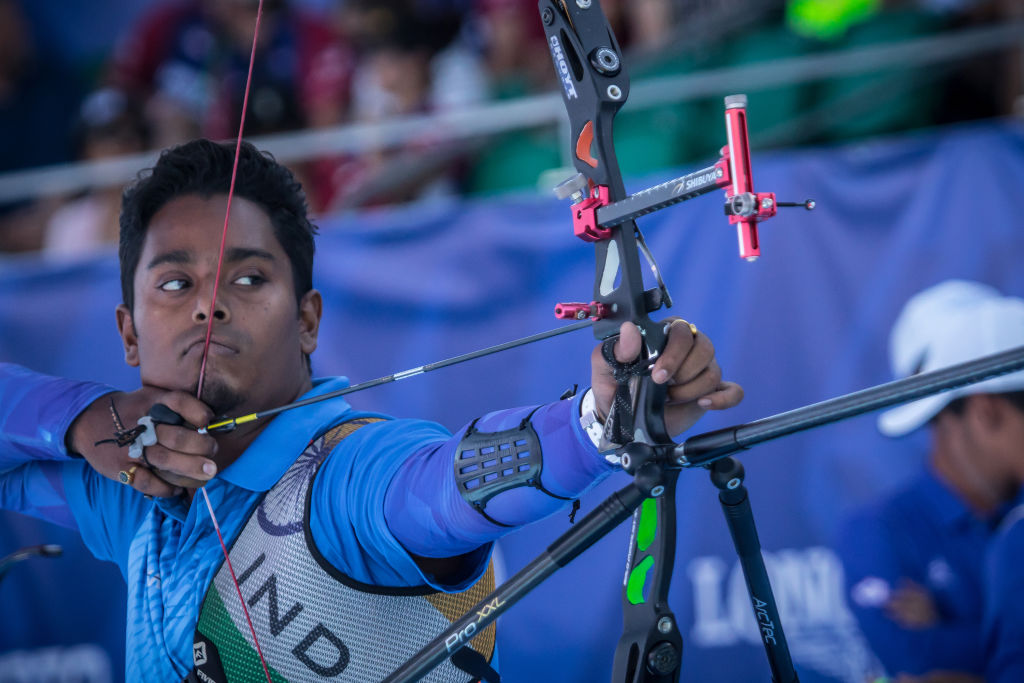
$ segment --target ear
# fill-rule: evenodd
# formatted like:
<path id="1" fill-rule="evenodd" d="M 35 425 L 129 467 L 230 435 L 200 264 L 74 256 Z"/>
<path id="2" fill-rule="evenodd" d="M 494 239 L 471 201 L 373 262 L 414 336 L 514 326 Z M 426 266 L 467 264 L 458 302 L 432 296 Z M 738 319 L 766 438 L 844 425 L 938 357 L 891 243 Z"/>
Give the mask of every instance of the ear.
<path id="1" fill-rule="evenodd" d="M 299 303 L 299 335 L 301 351 L 308 356 L 317 348 L 319 328 L 322 314 L 322 297 L 318 290 L 312 289 L 302 297 Z"/>
<path id="2" fill-rule="evenodd" d="M 116 318 L 118 331 L 122 339 L 125 355 L 125 361 L 127 365 L 134 367 L 138 367 L 140 363 L 139 357 L 137 333 L 134 327 L 133 319 L 130 310 L 123 304 L 119 304 L 116 309 Z"/>

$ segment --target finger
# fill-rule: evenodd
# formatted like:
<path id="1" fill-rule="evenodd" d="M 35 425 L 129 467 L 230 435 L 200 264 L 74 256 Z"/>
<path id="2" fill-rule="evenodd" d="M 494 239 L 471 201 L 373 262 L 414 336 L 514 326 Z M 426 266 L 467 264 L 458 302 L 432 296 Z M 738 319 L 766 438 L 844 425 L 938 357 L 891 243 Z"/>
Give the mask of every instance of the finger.
<path id="1" fill-rule="evenodd" d="M 713 347 L 707 337 L 704 352 L 700 358 L 691 359 L 697 343 L 702 335 L 695 337 L 687 323 L 676 318 L 668 326 L 668 334 L 666 343 L 661 355 L 655 363 L 652 373 L 652 379 L 659 384 L 667 382 L 671 379 L 678 383 L 686 382 L 696 376 L 707 364 L 714 355 Z M 710 349 L 710 354 L 705 353 Z M 681 372 L 685 367 L 685 373 Z"/>
<path id="2" fill-rule="evenodd" d="M 164 470 L 154 469 L 152 474 L 172 486 L 179 487 L 179 491 L 186 489 L 198 489 L 204 487 L 208 482 L 208 480 L 199 480 L 175 474 Z"/>
<path id="3" fill-rule="evenodd" d="M 148 465 L 154 468 L 174 474 L 205 482 L 217 474 L 217 464 L 212 460 L 199 456 L 180 453 L 169 449 L 159 443 L 153 446 L 145 447 L 144 458 Z"/>
<path id="4" fill-rule="evenodd" d="M 695 401 L 716 391 L 721 384 L 721 372 L 716 362 L 712 362 L 710 366 L 706 367 L 701 373 L 684 384 L 669 385 L 667 389 L 667 400 L 672 403 L 685 403 Z"/>
<path id="5" fill-rule="evenodd" d="M 137 467 L 134 473 L 134 477 L 131 486 L 134 489 L 145 495 L 164 498 L 177 496 L 178 487 L 173 486 L 157 477 L 154 473 L 143 467 Z"/>
<path id="6" fill-rule="evenodd" d="M 188 393 L 177 391 L 173 391 L 162 396 L 159 401 L 178 414 L 190 424 L 197 427 L 208 425 L 214 418 L 213 412 L 207 405 Z"/>
<path id="7" fill-rule="evenodd" d="M 721 410 L 730 408 L 739 404 L 742 400 L 744 396 L 744 392 L 741 386 L 733 382 L 720 382 L 717 388 L 710 393 L 698 399 L 698 404 L 705 409 L 714 410 Z"/>
<path id="8" fill-rule="evenodd" d="M 622 324 L 620 328 L 619 336 L 614 349 L 616 360 L 621 363 L 628 363 L 636 359 L 639 355 L 642 344 L 642 337 L 638 328 L 635 324 L 627 322 Z"/>
<path id="9" fill-rule="evenodd" d="M 687 326 L 676 336 L 690 335 L 692 340 L 692 347 L 681 366 L 676 371 L 671 380 L 679 384 L 688 382 L 702 373 L 704 369 L 713 365 L 717 369 L 718 365 L 715 359 L 715 349 L 709 337 L 699 332 L 694 337 Z"/>
<path id="10" fill-rule="evenodd" d="M 156 424 L 156 432 L 158 443 L 172 451 L 180 452 L 184 454 L 211 457 L 216 454 L 218 446 L 217 442 L 213 437 L 206 434 L 201 434 L 185 427 L 162 424 Z"/>

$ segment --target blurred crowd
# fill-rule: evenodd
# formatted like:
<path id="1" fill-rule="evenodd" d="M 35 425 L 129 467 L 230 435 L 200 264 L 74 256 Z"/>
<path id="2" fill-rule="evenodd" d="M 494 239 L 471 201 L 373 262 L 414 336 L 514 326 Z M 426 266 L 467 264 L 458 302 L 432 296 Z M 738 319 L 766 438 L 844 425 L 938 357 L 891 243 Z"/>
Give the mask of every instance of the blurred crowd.
<path id="1" fill-rule="evenodd" d="M 554 90 L 556 86 L 535 0 L 265 0 L 245 129 L 247 136 L 331 127 L 441 111 Z M 97 63 L 75 69 L 51 57 L 38 38 L 48 27 L 31 26 L 28 0 L 0 0 L 0 183 L 5 172 L 79 160 L 95 160 L 159 149 L 199 136 L 226 140 L 238 132 L 258 0 L 148 0 L 142 13 L 118 29 L 119 39 Z M 914 38 L 949 29 L 1014 20 L 1024 4 L 1013 0 L 600 0 L 624 49 L 632 81 Z M 761 147 L 829 142 L 962 120 L 1010 114 L 1021 89 L 1020 59 L 1008 52 L 965 60 L 949 68 L 909 68 L 778 87 L 750 94 L 752 144 Z M 553 126 L 503 133 L 481 142 L 452 144 L 426 138 L 358 155 L 331 154 L 295 165 L 316 213 L 412 200 L 436 194 L 486 194 L 535 186 L 542 171 L 562 166 L 562 145 Z M 0 252 L 43 250 L 53 256 L 81 254 L 116 241 L 119 187 L 87 191 L 75 196 L 26 199 L 0 204 Z M 648 172 L 713 157 L 721 141 L 721 96 L 620 114 L 616 126 L 616 146 L 624 174 Z M 137 8 L 138 2 L 107 0 Z"/>

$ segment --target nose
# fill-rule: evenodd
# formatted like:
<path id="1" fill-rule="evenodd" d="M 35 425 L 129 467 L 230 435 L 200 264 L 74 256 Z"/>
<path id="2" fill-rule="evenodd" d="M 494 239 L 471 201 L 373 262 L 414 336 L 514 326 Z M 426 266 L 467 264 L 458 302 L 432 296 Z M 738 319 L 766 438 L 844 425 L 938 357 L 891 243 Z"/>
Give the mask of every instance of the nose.
<path id="1" fill-rule="evenodd" d="M 192 316 L 194 322 L 199 323 L 208 324 L 210 312 L 210 297 L 201 296 L 196 298 L 196 304 Z M 218 297 L 215 302 L 213 313 L 213 319 L 217 322 L 222 323 L 230 321 L 230 313 L 228 307 L 222 298 Z"/>

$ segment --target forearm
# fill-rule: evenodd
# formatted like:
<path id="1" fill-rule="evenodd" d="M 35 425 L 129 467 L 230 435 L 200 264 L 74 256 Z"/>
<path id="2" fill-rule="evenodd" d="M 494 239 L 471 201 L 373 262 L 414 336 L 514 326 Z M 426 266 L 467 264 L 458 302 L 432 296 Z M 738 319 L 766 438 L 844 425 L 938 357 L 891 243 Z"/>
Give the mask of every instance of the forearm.
<path id="1" fill-rule="evenodd" d="M 72 514 L 67 504 L 67 498 L 63 479 L 65 467 L 74 467 L 74 463 L 44 462 L 29 462 L 0 474 L 0 508 L 17 512 L 69 528 L 77 528 Z"/>
<path id="2" fill-rule="evenodd" d="M 447 557 L 467 552 L 491 541 L 515 528 L 541 519 L 565 507 L 616 468 L 599 455 L 579 424 L 579 397 L 539 407 L 529 419 L 539 439 L 542 461 L 539 479 L 543 490 L 535 485 L 524 485 L 501 492 L 483 503 L 485 515 L 467 501 L 455 479 L 456 464 L 466 429 L 461 430 L 446 442 L 417 452 L 402 465 L 391 482 L 385 501 L 385 517 L 393 534 L 412 553 L 430 557 Z M 479 432 L 498 432 L 517 427 L 533 408 L 522 408 L 488 414 L 474 425 Z"/>
<path id="3" fill-rule="evenodd" d="M 108 386 L 44 375 L 13 364 L 0 363 L 0 473 L 30 461 L 43 460 L 65 460 L 69 457 L 65 439 L 68 431 L 75 418 L 100 397 L 115 390 Z"/>

